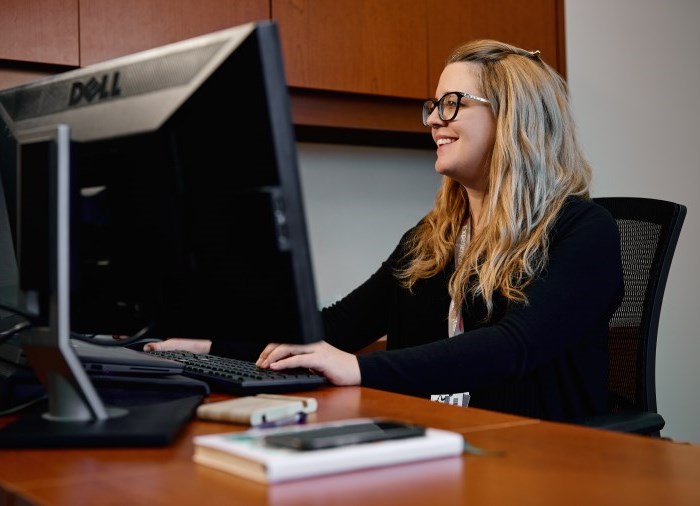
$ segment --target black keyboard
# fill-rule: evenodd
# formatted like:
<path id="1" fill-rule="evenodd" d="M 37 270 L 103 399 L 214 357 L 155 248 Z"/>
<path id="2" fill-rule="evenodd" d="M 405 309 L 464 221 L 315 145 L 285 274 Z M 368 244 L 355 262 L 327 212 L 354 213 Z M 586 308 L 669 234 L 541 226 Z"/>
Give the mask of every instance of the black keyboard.
<path id="1" fill-rule="evenodd" d="M 259 368 L 252 362 L 206 354 L 197 354 L 185 351 L 150 351 L 146 353 L 179 362 L 184 365 L 183 375 L 198 379 L 207 383 L 213 390 L 240 395 L 297 391 L 307 390 L 328 384 L 325 377 L 311 372 L 307 369 L 286 369 L 282 371 L 273 371 Z"/>

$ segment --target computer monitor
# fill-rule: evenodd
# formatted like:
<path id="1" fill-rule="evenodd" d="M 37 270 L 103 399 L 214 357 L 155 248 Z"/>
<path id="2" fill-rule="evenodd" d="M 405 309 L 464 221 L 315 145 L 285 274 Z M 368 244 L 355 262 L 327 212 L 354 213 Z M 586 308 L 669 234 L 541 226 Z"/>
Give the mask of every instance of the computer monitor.
<path id="1" fill-rule="evenodd" d="M 48 329 L 25 338 L 41 377 L 67 376 L 69 385 L 88 382 L 73 366 L 67 333 L 132 334 L 143 330 L 155 337 L 174 336 L 248 341 L 309 343 L 323 339 L 309 251 L 290 105 L 276 23 L 267 21 L 243 25 L 57 75 L 0 92 L 0 169 L 18 266 L 20 310 L 32 315 L 36 328 Z M 92 418 L 100 403 L 87 385 L 77 385 L 77 397 Z"/>

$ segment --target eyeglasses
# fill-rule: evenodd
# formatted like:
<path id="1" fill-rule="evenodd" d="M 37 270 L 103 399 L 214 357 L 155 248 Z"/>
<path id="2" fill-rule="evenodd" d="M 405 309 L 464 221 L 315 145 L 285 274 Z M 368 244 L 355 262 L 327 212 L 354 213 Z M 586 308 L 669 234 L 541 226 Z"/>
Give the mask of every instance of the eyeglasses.
<path id="1" fill-rule="evenodd" d="M 429 99 L 423 103 L 422 112 L 422 118 L 424 126 L 429 126 L 428 119 L 437 106 L 438 112 L 438 117 L 443 121 L 451 121 L 457 116 L 461 103 L 461 99 L 464 98 L 484 103 L 491 103 L 488 99 L 462 92 L 447 92 L 439 100 Z"/>

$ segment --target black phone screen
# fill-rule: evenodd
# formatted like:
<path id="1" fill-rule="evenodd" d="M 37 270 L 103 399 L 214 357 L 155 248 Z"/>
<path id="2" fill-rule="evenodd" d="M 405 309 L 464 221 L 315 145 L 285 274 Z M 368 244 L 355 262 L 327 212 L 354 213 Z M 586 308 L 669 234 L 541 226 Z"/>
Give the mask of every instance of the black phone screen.
<path id="1" fill-rule="evenodd" d="M 291 448 L 299 450 L 311 450 L 393 439 L 421 436 L 425 434 L 425 428 L 421 426 L 392 420 L 380 420 L 369 422 L 355 423 L 344 425 L 337 425 L 313 429 L 272 434 L 265 437 L 265 444 L 271 446 Z"/>

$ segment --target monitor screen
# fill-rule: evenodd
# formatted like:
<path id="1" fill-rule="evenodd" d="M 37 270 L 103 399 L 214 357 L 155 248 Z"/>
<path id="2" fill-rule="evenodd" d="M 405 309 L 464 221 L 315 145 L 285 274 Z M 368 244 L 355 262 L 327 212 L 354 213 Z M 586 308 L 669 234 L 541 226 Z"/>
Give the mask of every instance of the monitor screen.
<path id="1" fill-rule="evenodd" d="M 57 75 L 0 92 L 0 169 L 11 230 L 18 262 L 20 300 L 39 301 L 32 309 L 41 323 L 54 282 L 49 274 L 53 262 L 46 235 L 53 233 L 47 219 L 46 144 L 22 143 L 26 133 L 66 124 L 70 131 L 70 329 L 82 333 L 130 335 L 145 329 L 151 337 L 185 337 L 306 343 L 323 339 L 316 297 L 298 171 L 296 146 L 277 30 L 273 21 L 243 25 Z"/>

